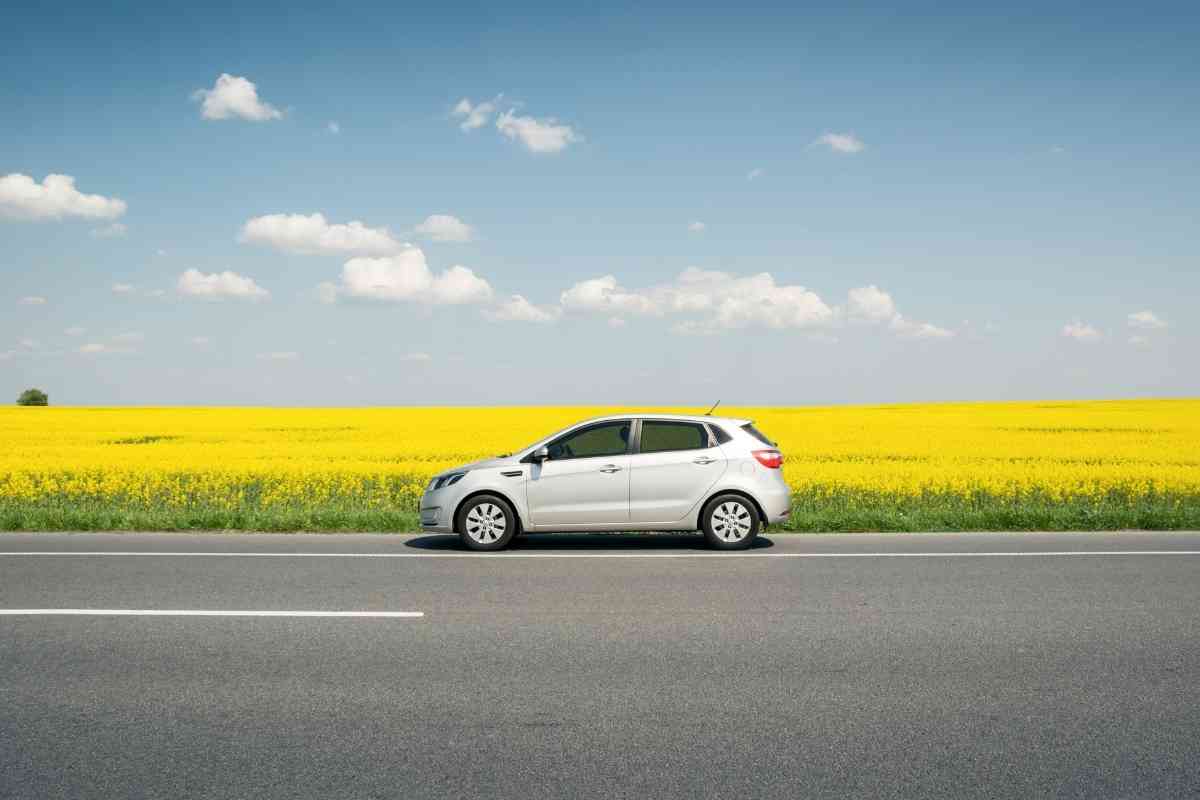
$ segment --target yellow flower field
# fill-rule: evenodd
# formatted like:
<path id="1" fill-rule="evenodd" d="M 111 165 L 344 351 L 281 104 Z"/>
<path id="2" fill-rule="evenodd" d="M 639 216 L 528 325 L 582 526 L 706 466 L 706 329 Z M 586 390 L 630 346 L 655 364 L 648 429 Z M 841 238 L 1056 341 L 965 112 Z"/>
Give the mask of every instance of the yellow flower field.
<path id="1" fill-rule="evenodd" d="M 516 449 L 581 418 L 628 409 L 565 407 L 331 409 L 212 408 L 49 408 L 0 409 L 0 528 L 197 527 L 411 529 L 417 500 L 431 474 L 448 467 Z M 1200 511 L 1200 400 L 938 404 L 855 407 L 722 408 L 720 414 L 751 417 L 785 451 L 785 477 L 796 492 L 792 527 L 803 529 L 1029 527 L 1176 527 L 1195 524 Z"/>

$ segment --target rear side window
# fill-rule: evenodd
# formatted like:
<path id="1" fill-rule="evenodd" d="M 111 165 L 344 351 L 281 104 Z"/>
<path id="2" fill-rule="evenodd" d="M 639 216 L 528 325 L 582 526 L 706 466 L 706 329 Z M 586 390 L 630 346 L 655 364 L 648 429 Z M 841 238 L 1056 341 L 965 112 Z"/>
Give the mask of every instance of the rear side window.
<path id="1" fill-rule="evenodd" d="M 751 423 L 742 426 L 742 430 L 749 434 L 761 442 L 771 447 L 776 447 L 775 443 L 769 439 Z"/>
<path id="2" fill-rule="evenodd" d="M 714 424 L 709 427 L 718 445 L 722 445 L 731 441 L 733 437 L 719 425 Z"/>
<path id="3" fill-rule="evenodd" d="M 682 450 L 703 449 L 709 447 L 707 429 L 703 425 L 681 422 L 655 421 L 646 420 L 642 423 L 640 443 L 640 453 L 650 453 Z"/>

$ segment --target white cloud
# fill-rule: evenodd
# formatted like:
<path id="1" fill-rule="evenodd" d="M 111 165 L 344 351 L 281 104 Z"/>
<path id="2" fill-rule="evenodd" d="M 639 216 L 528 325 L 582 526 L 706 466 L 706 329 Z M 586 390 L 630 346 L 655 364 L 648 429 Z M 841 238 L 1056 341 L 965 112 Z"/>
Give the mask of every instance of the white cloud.
<path id="1" fill-rule="evenodd" d="M 764 168 L 754 168 L 747 173 L 746 178 L 748 181 L 752 181 L 766 174 Z"/>
<path id="2" fill-rule="evenodd" d="M 299 354 L 294 351 L 277 351 L 257 354 L 258 360 L 273 361 L 282 361 L 287 362 L 299 360 Z"/>
<path id="3" fill-rule="evenodd" d="M 219 273 L 205 274 L 194 268 L 185 271 L 178 280 L 177 289 L 180 294 L 199 297 L 213 298 L 224 297 L 244 298 L 255 300 L 267 297 L 270 294 L 252 279 L 227 270 Z"/>
<path id="4" fill-rule="evenodd" d="M 1083 342 L 1089 342 L 1096 341 L 1102 338 L 1103 334 L 1097 329 L 1091 325 L 1077 320 L 1065 325 L 1061 331 L 1061 336 Z"/>
<path id="5" fill-rule="evenodd" d="M 399 361 L 406 362 L 428 362 L 432 360 L 432 358 L 429 354 L 421 352 L 413 352 L 400 357 Z"/>
<path id="6" fill-rule="evenodd" d="M 114 294 L 130 294 L 136 291 L 136 287 L 134 285 L 125 283 L 117 283 L 112 285 L 111 289 Z"/>
<path id="7" fill-rule="evenodd" d="M 0 351 L 0 361 L 6 361 L 11 359 L 17 355 L 16 351 L 10 350 L 5 351 Z"/>
<path id="8" fill-rule="evenodd" d="M 159 298 L 167 296 L 167 291 L 163 289 L 153 289 L 145 291 L 145 296 L 153 298 Z"/>
<path id="9" fill-rule="evenodd" d="M 202 103 L 202 118 L 210 120 L 220 120 L 236 117 L 253 121 L 264 121 L 283 118 L 283 112 L 260 100 L 254 83 L 243 77 L 222 73 L 217 79 L 212 89 L 199 89 L 192 93 L 192 99 Z"/>
<path id="10" fill-rule="evenodd" d="M 407 245 L 396 240 L 386 228 L 369 228 L 358 220 L 343 224 L 330 224 L 320 212 L 306 216 L 301 214 L 273 214 L 251 218 L 244 225 L 239 238 L 241 242 L 267 245 L 285 252 L 308 255 L 325 254 L 388 255 L 404 249 Z"/>
<path id="11" fill-rule="evenodd" d="M 502 96 L 498 96 L 490 101 L 484 101 L 475 105 L 467 98 L 461 99 L 452 112 L 455 116 L 460 116 L 464 118 L 460 125 L 461 130 L 468 131 L 477 129 L 485 125 L 496 111 L 496 104 Z"/>
<path id="12" fill-rule="evenodd" d="M 813 145 L 824 145 L 834 152 L 845 154 L 853 154 L 858 153 L 865 149 L 865 144 L 853 134 L 828 132 L 814 140 Z"/>
<path id="13" fill-rule="evenodd" d="M 952 331 L 926 322 L 911 321 L 900 314 L 893 299 L 889 293 L 872 284 L 867 286 L 854 288 L 849 291 L 847 297 L 847 316 L 851 321 L 873 324 L 885 324 L 893 331 L 902 336 L 921 339 L 951 338 L 956 334 Z"/>
<path id="14" fill-rule="evenodd" d="M 98 219 L 111 219 L 119 217 L 125 213 L 127 206 L 123 200 L 95 194 L 83 194 L 75 188 L 75 178 L 68 175 L 48 174 L 39 185 L 32 177 L 18 173 L 13 173 L 0 177 L 0 217 L 31 220 L 61 219 L 65 217 L 76 217 Z"/>
<path id="15" fill-rule="evenodd" d="M 127 232 L 127 227 L 122 223 L 116 222 L 109 225 L 91 230 L 90 235 L 94 238 L 117 238 L 124 237 Z"/>
<path id="16" fill-rule="evenodd" d="M 554 322 L 561 316 L 561 309 L 556 307 L 543 308 L 535 305 L 519 294 L 514 294 L 507 300 L 493 308 L 484 311 L 484 317 L 496 321 L 510 321 L 544 323 Z"/>
<path id="17" fill-rule="evenodd" d="M 433 274 L 426 262 L 424 254 L 419 248 L 410 247 L 392 256 L 376 258 L 363 257 L 351 259 L 343 265 L 340 292 L 348 296 L 393 301 L 414 301 L 432 304 L 461 304 L 486 302 L 492 298 L 492 289 L 486 280 L 475 275 L 472 270 L 462 266 L 454 266 L 437 275 Z"/>
<path id="18" fill-rule="evenodd" d="M 22 305 L 44 305 L 47 301 L 45 297 L 39 296 L 24 296 L 19 299 L 18 303 Z"/>
<path id="19" fill-rule="evenodd" d="M 1164 329 L 1168 327 L 1167 323 L 1152 312 L 1148 310 L 1144 310 L 1134 313 L 1130 313 L 1127 318 L 1129 327 L 1145 330 L 1151 330 Z"/>
<path id="20" fill-rule="evenodd" d="M 701 315 L 703 320 L 682 323 L 677 329 L 683 332 L 761 326 L 778 329 L 807 327 L 829 324 L 835 319 L 835 312 L 814 293 L 801 286 L 779 286 L 769 272 L 743 277 L 721 272 L 688 268 L 672 283 L 637 291 L 625 290 L 612 275 L 580 282 L 561 294 L 561 304 L 566 310 L 604 313 L 610 315 L 635 314 L 649 315 L 680 314 Z"/>
<path id="21" fill-rule="evenodd" d="M 200 335 L 202 336 L 193 336 L 188 340 L 193 346 L 203 347 L 208 345 L 212 342 L 210 337 Z"/>
<path id="22" fill-rule="evenodd" d="M 688 224 L 687 229 L 691 232 L 697 233 L 702 232 L 706 229 L 706 225 L 701 221 L 693 221 Z"/>
<path id="23" fill-rule="evenodd" d="M 119 344 L 132 344 L 142 342 L 145 338 L 143 333 L 139 332 L 125 332 L 112 337 L 112 342 Z"/>
<path id="24" fill-rule="evenodd" d="M 341 130 L 340 125 L 337 121 L 329 121 L 327 124 L 327 130 L 332 134 L 340 134 Z"/>
<path id="25" fill-rule="evenodd" d="M 74 326 L 64 330 L 64 335 L 75 337 L 80 336 L 86 333 L 86 328 L 78 326 Z"/>
<path id="26" fill-rule="evenodd" d="M 612 317 L 607 320 L 607 325 L 612 328 L 623 328 L 626 324 L 626 320 L 620 317 Z"/>
<path id="27" fill-rule="evenodd" d="M 687 317 L 671 327 L 675 332 L 687 334 L 710 334 L 730 329 L 753 327 L 780 329 L 825 329 L 837 326 L 845 316 L 856 322 L 882 325 L 899 335 L 912 338 L 950 338 L 954 332 L 929 323 L 911 321 L 901 315 L 890 295 L 875 286 L 861 287 L 850 291 L 846 312 L 830 306 L 816 293 L 802 286 L 778 284 L 769 272 L 743 276 L 694 268 L 683 270 L 672 282 L 638 290 L 623 288 L 612 275 L 582 281 L 560 294 L 560 304 L 565 311 L 608 315 L 612 325 L 623 324 L 623 317 L 630 315 L 657 316 L 677 315 Z"/>
<path id="28" fill-rule="evenodd" d="M 471 227 L 455 216 L 442 214 L 435 214 L 428 217 L 413 230 L 416 234 L 427 237 L 436 242 L 468 242 L 473 238 L 474 232 Z"/>
<path id="29" fill-rule="evenodd" d="M 23 338 L 18 341 L 18 343 L 21 347 L 29 350 L 33 350 L 39 348 L 39 342 L 31 338 Z"/>
<path id="30" fill-rule="evenodd" d="M 520 141 L 531 153 L 556 153 L 565 149 L 569 144 L 579 141 L 580 137 L 570 126 L 561 124 L 554 118 L 536 118 L 529 116 L 516 116 L 514 109 L 503 113 L 497 118 L 496 127 L 505 136 L 511 139 Z"/>

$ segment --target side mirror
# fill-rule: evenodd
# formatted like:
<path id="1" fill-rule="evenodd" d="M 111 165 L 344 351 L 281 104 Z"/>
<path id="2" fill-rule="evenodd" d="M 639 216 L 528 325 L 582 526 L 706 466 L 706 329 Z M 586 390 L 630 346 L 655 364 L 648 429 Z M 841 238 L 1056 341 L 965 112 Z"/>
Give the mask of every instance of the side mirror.
<path id="1" fill-rule="evenodd" d="M 548 447 L 543 446 L 534 451 L 531 455 L 531 460 L 538 462 L 541 462 L 550 458 L 550 453 Z"/>

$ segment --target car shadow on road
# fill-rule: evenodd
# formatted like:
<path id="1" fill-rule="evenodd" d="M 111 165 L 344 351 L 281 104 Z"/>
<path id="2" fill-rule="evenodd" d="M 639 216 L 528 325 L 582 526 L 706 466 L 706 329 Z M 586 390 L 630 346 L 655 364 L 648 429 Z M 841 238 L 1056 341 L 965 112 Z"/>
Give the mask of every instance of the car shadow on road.
<path id="1" fill-rule="evenodd" d="M 664 550 L 709 550 L 702 535 L 681 533 L 537 533 L 520 535 L 509 547 L 509 551 L 537 552 L 542 551 L 575 551 L 608 550 L 643 551 Z M 453 534 L 429 534 L 406 540 L 405 547 L 435 551 L 458 551 L 469 552 L 461 543 L 458 536 Z M 760 534 L 750 549 L 755 550 L 774 546 L 774 541 Z"/>

